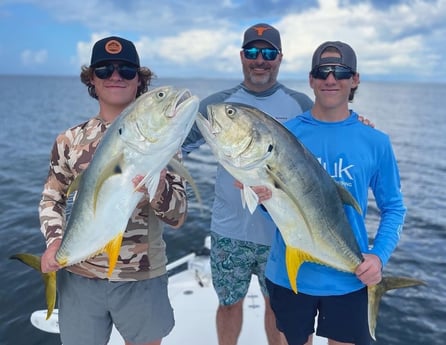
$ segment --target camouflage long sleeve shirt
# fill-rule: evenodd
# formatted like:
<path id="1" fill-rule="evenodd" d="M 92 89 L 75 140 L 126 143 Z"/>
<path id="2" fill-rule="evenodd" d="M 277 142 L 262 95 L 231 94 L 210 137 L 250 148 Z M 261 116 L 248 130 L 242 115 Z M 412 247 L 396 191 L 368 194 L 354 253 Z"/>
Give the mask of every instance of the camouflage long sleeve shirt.
<path id="1" fill-rule="evenodd" d="M 110 279 L 114 281 L 125 280 L 141 280 L 155 277 L 165 273 L 167 260 L 164 241 L 162 235 L 164 223 L 174 226 L 178 225 L 183 216 L 187 211 L 187 202 L 184 182 L 181 177 L 168 171 L 165 180 L 165 188 L 159 200 L 152 200 L 151 205 L 146 195 L 142 198 L 130 218 L 124 235 L 118 261 Z M 45 237 L 47 245 L 51 244 L 55 239 L 61 239 L 66 223 L 67 193 L 69 186 L 78 175 L 87 168 L 100 141 L 109 125 L 100 118 L 95 117 L 79 125 L 69 129 L 58 136 L 52 148 L 49 171 L 39 206 L 39 213 L 42 233 Z M 106 279 L 108 268 L 108 255 L 103 253 L 81 263 L 67 267 L 68 271 L 90 278 Z"/>

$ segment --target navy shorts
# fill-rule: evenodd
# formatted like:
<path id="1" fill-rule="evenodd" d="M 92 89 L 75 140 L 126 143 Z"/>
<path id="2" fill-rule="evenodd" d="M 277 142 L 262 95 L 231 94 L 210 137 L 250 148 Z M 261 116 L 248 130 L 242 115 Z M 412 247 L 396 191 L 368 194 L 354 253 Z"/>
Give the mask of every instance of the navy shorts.
<path id="1" fill-rule="evenodd" d="M 62 269 L 57 272 L 57 281 L 59 304 L 59 322 L 62 344 L 67 345 L 89 345 L 106 344 L 110 338 L 113 322 L 124 339 L 136 344 L 154 341 L 165 337 L 172 329 L 174 325 L 173 311 L 169 301 L 167 287 L 168 279 L 167 275 L 145 280 L 113 282 L 107 280 L 86 278 Z"/>
<path id="2" fill-rule="evenodd" d="M 316 335 L 340 342 L 351 343 L 357 345 L 370 345 L 371 338 L 369 333 L 368 324 L 368 306 L 367 287 L 348 294 L 336 296 L 313 296 L 302 293 L 295 294 L 292 290 L 275 284 L 266 278 L 266 283 L 270 296 L 270 300 L 271 306 L 276 316 L 277 328 L 284 333 L 289 345 L 302 345 L 306 343 L 310 335 L 314 333 L 314 323 L 316 315 L 318 314 Z"/>

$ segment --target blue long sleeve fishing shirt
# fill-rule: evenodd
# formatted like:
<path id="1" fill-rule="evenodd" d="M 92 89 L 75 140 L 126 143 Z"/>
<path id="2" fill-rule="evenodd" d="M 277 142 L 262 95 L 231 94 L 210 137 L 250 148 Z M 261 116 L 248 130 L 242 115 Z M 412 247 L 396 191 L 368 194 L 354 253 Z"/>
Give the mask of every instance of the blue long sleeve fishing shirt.
<path id="1" fill-rule="evenodd" d="M 322 122 L 315 119 L 309 111 L 285 123 L 286 127 L 311 151 L 334 180 L 344 186 L 358 202 L 362 210 L 362 215 L 349 206 L 344 207 L 359 245 L 361 252 L 375 254 L 381 259 L 383 266 L 387 263 L 399 240 L 406 212 L 400 187 L 400 178 L 396 160 L 389 137 L 382 132 L 358 121 L 358 115 L 352 111 L 347 119 L 339 122 Z M 305 262 L 300 268 L 297 279 L 297 288 L 299 292 L 317 296 L 339 295 L 358 290 L 364 286 L 353 273 L 342 272 L 320 264 Z M 291 289 L 285 263 L 285 244 L 279 231 L 277 229 L 266 269 L 266 277 L 276 284 Z M 372 245 L 370 246 L 365 222 L 369 191 L 373 192 L 380 215 L 380 221 Z"/>

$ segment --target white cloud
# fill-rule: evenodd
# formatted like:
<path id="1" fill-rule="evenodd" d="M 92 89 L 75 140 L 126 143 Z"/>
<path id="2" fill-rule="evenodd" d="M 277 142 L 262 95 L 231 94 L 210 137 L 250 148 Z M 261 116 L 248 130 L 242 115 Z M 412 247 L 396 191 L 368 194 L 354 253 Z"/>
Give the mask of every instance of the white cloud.
<path id="1" fill-rule="evenodd" d="M 101 33 L 93 33 L 90 37 L 90 42 L 82 42 L 84 41 L 77 42 L 76 48 L 77 56 L 71 59 L 76 68 L 83 65 L 90 65 L 91 51 L 93 46 L 95 42 L 103 38 L 112 35 L 106 31 Z"/>
<path id="2" fill-rule="evenodd" d="M 23 64 L 23 65 L 32 67 L 36 65 L 41 65 L 45 63 L 47 61 L 48 57 L 48 51 L 44 49 L 42 50 L 34 51 L 27 49 L 28 50 L 24 50 L 21 54 L 21 60 Z"/>
<path id="3" fill-rule="evenodd" d="M 247 10 L 254 10 L 244 3 L 227 0 L 224 5 L 209 7 L 205 1 L 190 2 L 186 5 L 175 2 L 166 2 L 155 8 L 146 6 L 137 0 L 126 7 L 119 2 L 109 2 L 112 8 L 124 7 L 114 15 L 93 20 L 87 14 L 82 24 L 94 28 L 89 42 L 78 42 L 77 47 L 77 65 L 89 62 L 91 48 L 95 41 L 107 35 L 97 33 L 113 30 L 112 34 L 121 35 L 134 41 L 140 54 L 141 62 L 162 76 L 205 75 L 213 71 L 217 76 L 241 77 L 239 53 L 244 29 L 255 22 L 266 21 L 277 27 L 281 31 L 284 56 L 280 76 L 291 78 L 306 78 L 310 66 L 312 53 L 319 44 L 327 40 L 342 40 L 352 45 L 358 56 L 358 67 L 363 77 L 386 78 L 391 75 L 403 78 L 408 77 L 425 79 L 436 76 L 446 80 L 446 70 L 439 65 L 443 60 L 446 8 L 446 0 L 414 0 L 390 2 L 383 9 L 373 5 L 373 1 L 319 0 L 318 6 L 297 8 L 292 1 L 280 11 L 274 6 L 275 16 L 270 20 L 260 17 L 247 17 Z M 93 7 L 103 8 L 104 4 L 94 0 L 90 5 L 90 13 L 98 13 Z M 79 13 L 70 16 L 79 18 Z"/>
<path id="4" fill-rule="evenodd" d="M 319 9 L 313 9 L 297 14 L 289 14 L 275 24 L 282 33 L 285 57 L 282 71 L 296 72 L 304 69 L 307 73 L 310 67 L 312 53 L 319 44 L 327 40 L 341 40 L 350 44 L 357 52 L 359 69 L 369 74 L 386 74 L 392 72 L 407 72 L 409 67 L 412 72 L 419 68 L 426 72 L 426 63 L 420 64 L 432 51 L 425 38 L 426 35 L 431 36 L 434 32 L 425 32 L 422 36 L 423 27 L 430 27 L 430 22 L 420 21 L 420 17 L 436 19 L 440 12 L 443 19 L 446 14 L 446 2 L 441 0 L 437 2 L 437 6 L 428 6 L 424 1 L 412 1 L 408 4 L 395 5 L 384 11 L 375 8 L 368 2 L 341 8 L 337 0 L 328 1 L 320 1 L 321 5 Z"/>

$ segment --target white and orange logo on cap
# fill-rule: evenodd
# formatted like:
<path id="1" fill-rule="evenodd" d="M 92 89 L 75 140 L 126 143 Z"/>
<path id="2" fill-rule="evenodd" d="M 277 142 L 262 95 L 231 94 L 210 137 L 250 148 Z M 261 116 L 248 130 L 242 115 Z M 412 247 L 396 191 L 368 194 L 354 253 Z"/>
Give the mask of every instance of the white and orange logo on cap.
<path id="1" fill-rule="evenodd" d="M 116 40 L 109 40 L 105 45 L 105 51 L 110 54 L 118 54 L 122 51 L 122 47 L 121 43 Z"/>

